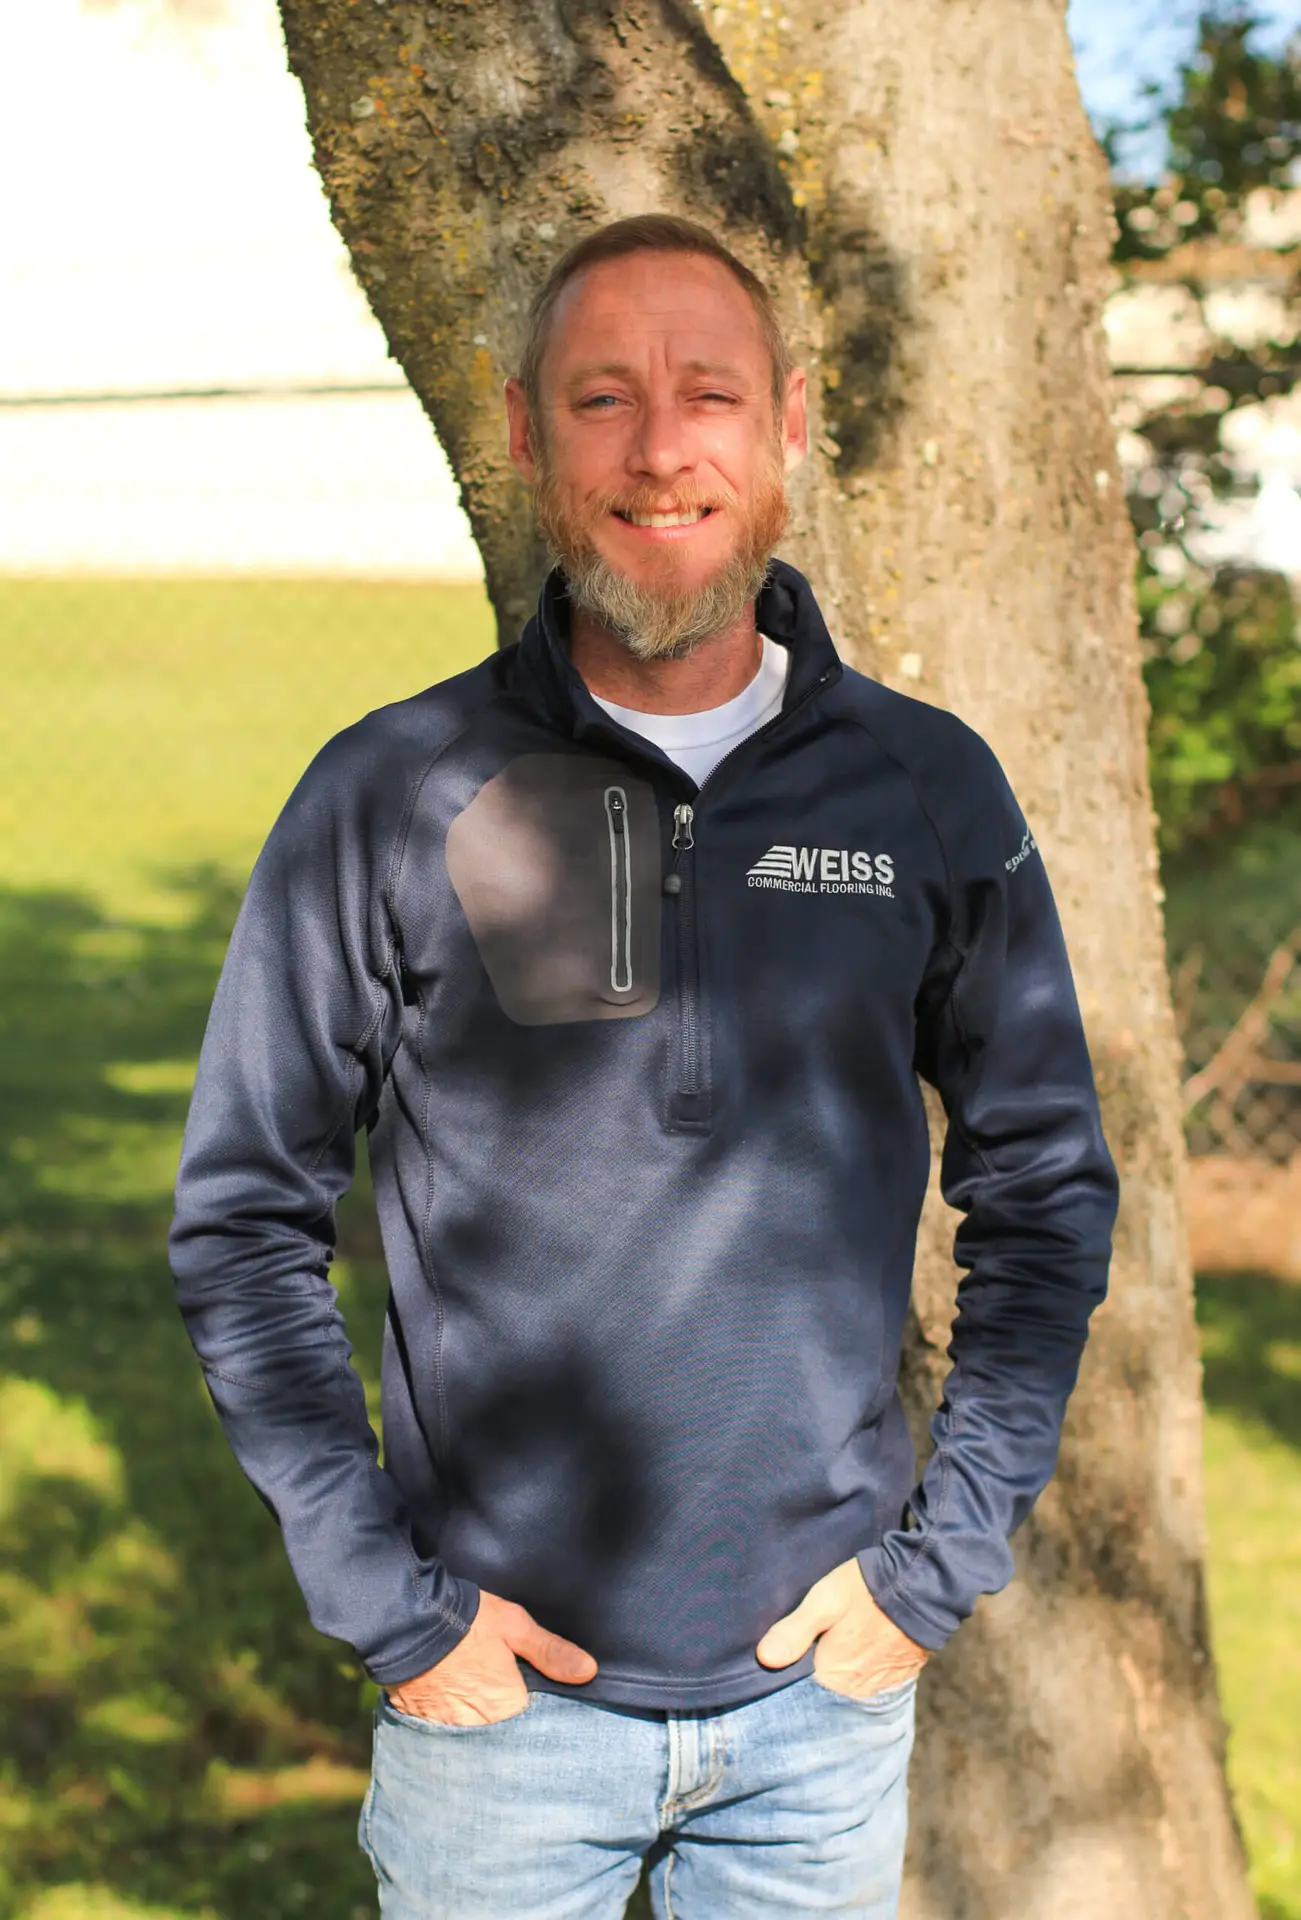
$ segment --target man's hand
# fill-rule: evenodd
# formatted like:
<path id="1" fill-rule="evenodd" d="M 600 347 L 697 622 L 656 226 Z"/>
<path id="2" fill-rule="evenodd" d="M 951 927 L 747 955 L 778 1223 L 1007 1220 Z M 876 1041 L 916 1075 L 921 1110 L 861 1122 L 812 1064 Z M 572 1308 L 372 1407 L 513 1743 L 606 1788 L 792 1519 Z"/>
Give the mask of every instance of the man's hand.
<path id="1" fill-rule="evenodd" d="M 861 1698 L 899 1686 L 919 1672 L 929 1656 L 927 1651 L 909 1638 L 878 1607 L 866 1585 L 857 1559 L 851 1559 L 831 1571 L 811 1587 L 800 1605 L 768 1629 L 756 1648 L 758 1660 L 767 1667 L 785 1667 L 797 1659 L 816 1641 L 814 1667 L 818 1680 L 831 1690 Z"/>
<path id="2" fill-rule="evenodd" d="M 440 1662 L 423 1674 L 386 1691 L 390 1702 L 400 1713 L 452 1725 L 483 1725 L 505 1720 L 525 1710 L 529 1694 L 515 1656 L 520 1655 L 548 1678 L 575 1685 L 590 1681 L 598 1669 L 596 1659 L 573 1644 L 543 1629 L 523 1607 L 481 1590 L 479 1608 L 467 1634 Z"/>

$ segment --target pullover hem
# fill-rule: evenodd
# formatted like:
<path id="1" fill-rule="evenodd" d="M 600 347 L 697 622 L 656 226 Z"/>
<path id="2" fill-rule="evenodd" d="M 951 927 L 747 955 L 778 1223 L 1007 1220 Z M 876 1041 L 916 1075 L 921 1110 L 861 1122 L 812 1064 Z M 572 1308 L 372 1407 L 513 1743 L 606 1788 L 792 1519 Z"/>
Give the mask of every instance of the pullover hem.
<path id="1" fill-rule="evenodd" d="M 598 1672 L 593 1681 L 582 1686 L 565 1685 L 546 1678 L 522 1660 L 520 1664 L 530 1691 L 542 1691 L 595 1704 L 669 1711 L 719 1712 L 763 1698 L 813 1673 L 813 1649 L 787 1667 L 770 1670 L 752 1666 L 746 1671 L 735 1669 L 705 1678 L 631 1676 L 614 1670 Z"/>

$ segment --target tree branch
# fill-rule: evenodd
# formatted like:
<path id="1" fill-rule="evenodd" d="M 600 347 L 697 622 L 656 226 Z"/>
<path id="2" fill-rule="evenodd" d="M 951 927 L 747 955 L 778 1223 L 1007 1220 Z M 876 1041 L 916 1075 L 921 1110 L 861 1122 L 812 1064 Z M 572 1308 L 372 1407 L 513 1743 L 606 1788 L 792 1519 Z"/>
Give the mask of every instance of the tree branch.
<path id="1" fill-rule="evenodd" d="M 1190 1112 L 1212 1093 L 1218 1093 L 1231 1106 L 1243 1087 L 1253 1080 L 1267 1077 L 1252 1070 L 1255 1064 L 1265 1058 L 1261 1051 L 1274 1012 L 1288 985 L 1291 974 L 1301 955 L 1301 928 L 1296 929 L 1272 954 L 1257 992 L 1241 1014 L 1223 1043 L 1204 1067 L 1184 1081 L 1182 1089 L 1184 1112 Z"/>

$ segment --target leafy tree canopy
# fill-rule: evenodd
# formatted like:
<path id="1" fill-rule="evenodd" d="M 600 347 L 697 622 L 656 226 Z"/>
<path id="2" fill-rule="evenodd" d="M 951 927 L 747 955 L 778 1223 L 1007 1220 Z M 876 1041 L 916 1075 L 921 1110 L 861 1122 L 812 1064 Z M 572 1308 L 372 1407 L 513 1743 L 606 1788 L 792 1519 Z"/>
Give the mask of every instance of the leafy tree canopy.
<path id="1" fill-rule="evenodd" d="M 1199 340 L 1201 349 L 1158 371 L 1120 370 L 1120 414 L 1131 511 L 1140 545 L 1139 592 L 1147 685 L 1152 704 L 1151 763 L 1163 848 L 1170 868 L 1230 857 L 1263 816 L 1283 814 L 1301 827 L 1301 654 L 1295 598 L 1288 576 L 1215 555 L 1224 511 L 1249 500 L 1259 481 L 1233 454 L 1232 415 L 1293 392 L 1301 362 L 1301 34 L 1277 55 L 1258 50 L 1262 18 L 1237 6 L 1202 12 L 1193 51 L 1169 90 L 1148 87 L 1149 119 L 1101 130 L 1114 169 L 1123 137 L 1158 120 L 1166 133 L 1166 166 L 1156 183 L 1117 179 L 1115 260 L 1125 285 L 1162 297 L 1184 292 L 1182 338 Z"/>

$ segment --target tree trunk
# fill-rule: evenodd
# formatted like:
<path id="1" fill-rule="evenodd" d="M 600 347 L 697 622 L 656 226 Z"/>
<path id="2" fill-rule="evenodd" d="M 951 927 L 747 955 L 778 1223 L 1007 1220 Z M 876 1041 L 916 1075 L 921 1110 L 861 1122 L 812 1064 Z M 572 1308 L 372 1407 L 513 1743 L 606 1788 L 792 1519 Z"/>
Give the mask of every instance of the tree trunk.
<path id="1" fill-rule="evenodd" d="M 317 163 L 362 286 L 448 454 L 484 563 L 503 641 L 513 640 L 533 607 L 545 564 L 526 493 L 508 467 L 500 387 L 514 367 L 527 299 L 558 253 L 591 226 L 649 206 L 687 208 L 723 227 L 779 297 L 796 345 L 808 359 L 816 318 L 800 248 L 800 220 L 770 144 L 693 10 L 656 5 L 624 11 L 600 3 L 520 0 L 446 0 L 434 7 L 398 0 L 285 0 L 282 10 L 292 66 L 304 85 Z M 812 531 L 827 509 L 817 455 L 800 483 L 792 558 L 825 580 L 833 569 L 833 541 Z"/>
<path id="2" fill-rule="evenodd" d="M 603 220 L 654 207 L 684 212 L 711 224 L 773 287 L 812 382 L 816 449 L 801 478 L 786 554 L 811 575 L 844 655 L 867 672 L 963 713 L 998 751 L 1040 838 L 1063 912 L 1123 1196 L 1110 1301 L 1097 1317 L 1054 1482 L 1018 1539 L 1019 1580 L 986 1603 L 927 1673 L 913 1782 L 913 1836 L 904 1913 L 913 1920 L 1235 1920 L 1252 1912 L 1223 1775 L 1223 1738 L 1203 1610 L 1199 1374 L 1178 1189 L 1183 1165 L 1132 591 L 1133 552 L 1114 448 L 1100 313 L 1109 278 L 1109 184 L 1075 84 L 1061 0 L 798 0 L 695 9 L 671 0 L 441 0 L 281 0 L 291 61 L 304 86 L 317 159 L 360 279 L 457 472 L 505 638 L 529 612 L 544 560 L 506 459 L 500 395 L 529 293 L 564 245 Z M 919 1445 L 939 1391 L 953 1295 L 952 1223 L 934 1198 L 923 1225 L 905 1380 Z"/>

